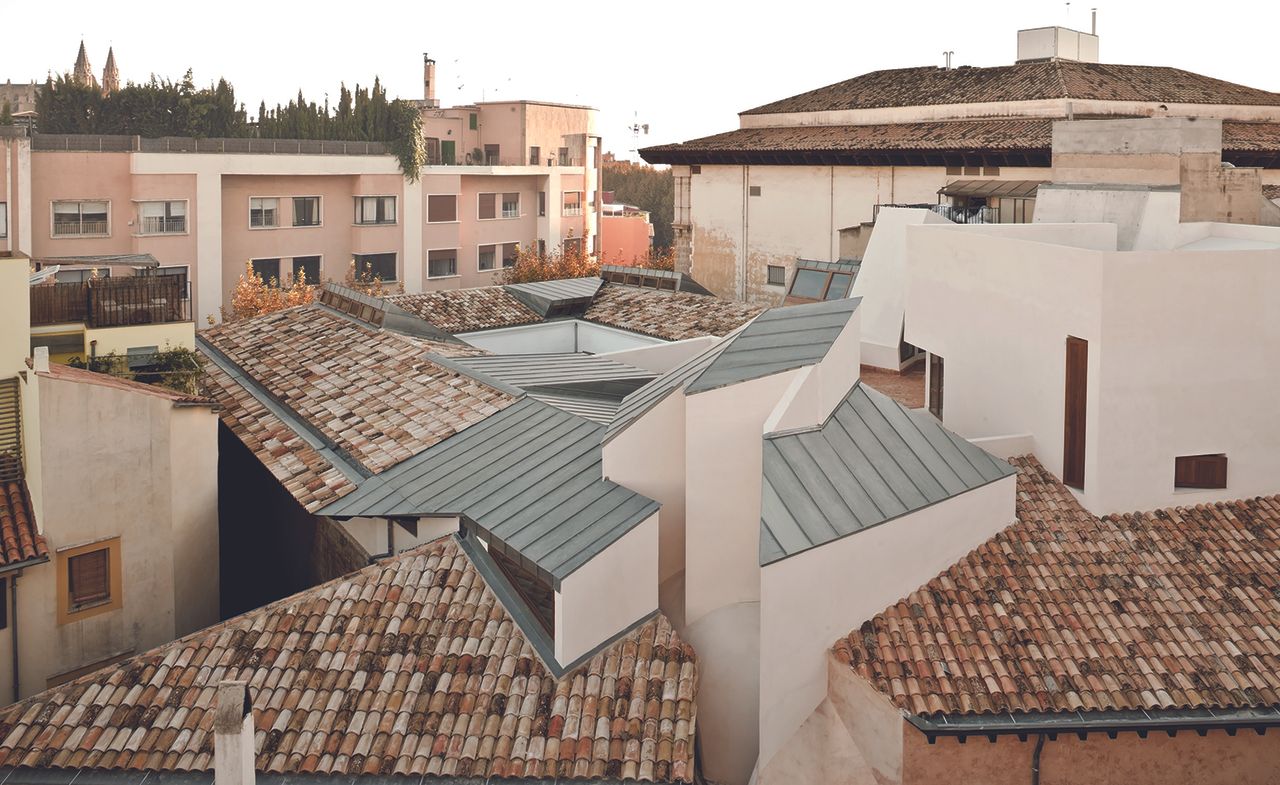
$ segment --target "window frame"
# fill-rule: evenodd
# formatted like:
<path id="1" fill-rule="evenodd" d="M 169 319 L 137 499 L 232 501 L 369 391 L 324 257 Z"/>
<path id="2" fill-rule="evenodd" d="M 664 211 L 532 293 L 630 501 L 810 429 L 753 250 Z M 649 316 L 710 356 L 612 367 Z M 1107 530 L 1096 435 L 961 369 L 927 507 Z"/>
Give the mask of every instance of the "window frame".
<path id="1" fill-rule="evenodd" d="M 519 219 L 522 215 L 521 209 L 522 205 L 521 192 L 503 192 L 499 194 L 498 205 L 498 214 L 501 219 Z M 514 212 L 509 212 L 507 208 L 508 202 L 505 197 L 515 195 Z"/>
<path id="2" fill-rule="evenodd" d="M 439 247 L 441 248 L 424 249 L 424 270 L 426 280 L 443 280 L 460 277 L 459 270 L 459 248 L 455 247 Z M 431 254 L 435 252 L 442 252 L 445 251 L 453 251 L 453 272 L 448 275 L 441 275 L 435 276 L 431 275 Z"/>
<path id="3" fill-rule="evenodd" d="M 8 236 L 8 206 L 6 202 L 0 202 L 0 239 L 6 239 Z"/>
<path id="4" fill-rule="evenodd" d="M 393 264 L 395 272 L 395 276 L 389 279 L 383 278 L 377 279 L 383 284 L 398 284 L 400 281 L 400 253 L 393 251 L 386 252 L 378 252 L 358 254 L 353 254 L 353 260 L 356 265 L 356 271 L 358 275 L 363 257 L 384 256 L 390 255 L 393 260 Z"/>
<path id="5" fill-rule="evenodd" d="M 121 566 L 121 537 L 115 536 L 58 549 L 55 553 L 56 565 L 56 589 L 57 624 L 62 625 L 83 620 L 123 608 L 123 576 Z M 71 559 L 93 552 L 107 550 L 107 597 L 99 601 L 77 605 L 72 605 L 70 587 L 70 565 Z"/>
<path id="6" fill-rule="evenodd" d="M 321 196 L 317 195 L 307 195 L 305 196 L 294 196 L 290 197 L 291 203 L 291 223 L 290 228 L 314 228 L 323 226 L 323 201 Z M 297 223 L 297 209 L 299 200 L 310 200 L 315 199 L 315 223 Z"/>
<path id="7" fill-rule="evenodd" d="M 111 237 L 113 220 L 111 200 L 104 198 L 82 198 L 78 199 L 55 199 L 50 202 L 50 239 L 110 238 Z M 73 234 L 69 233 L 61 234 L 56 231 L 57 223 L 57 205 L 64 204 L 76 204 L 81 206 L 78 212 L 78 225 L 83 228 L 84 222 L 84 214 L 83 207 L 84 203 L 102 203 L 106 205 L 106 230 L 101 233 L 88 233 L 81 231 Z"/>
<path id="8" fill-rule="evenodd" d="M 579 217 L 583 215 L 585 206 L 585 192 L 581 190 L 567 190 L 562 192 L 562 217 Z M 571 194 L 575 194 L 579 197 L 576 211 L 571 211 L 572 208 L 566 203 L 565 198 Z"/>
<path id="9" fill-rule="evenodd" d="M 282 228 L 280 220 L 280 200 L 288 197 L 272 196 L 249 196 L 248 224 L 248 228 L 253 231 L 266 230 L 270 230 Z M 272 224 L 263 224 L 255 226 L 253 222 L 254 201 L 262 201 L 265 200 L 274 200 L 276 204 L 273 211 L 274 221 Z M 264 208 L 259 207 L 260 211 Z"/>
<path id="10" fill-rule="evenodd" d="M 786 288 L 787 284 L 786 277 L 787 279 L 786 267 L 779 265 L 766 265 L 766 285 Z M 782 280 L 776 283 L 772 278 L 772 273 L 776 270 L 781 271 L 781 276 Z"/>
<path id="11" fill-rule="evenodd" d="M 250 259 L 250 265 L 256 275 L 261 278 L 264 286 L 271 287 L 271 282 L 274 278 L 276 282 L 276 288 L 283 287 L 283 282 L 281 278 L 281 262 L 286 257 L 262 257 Z M 257 269 L 257 264 L 261 262 L 275 262 L 276 266 L 276 271 L 274 276 L 266 276 Z"/>
<path id="12" fill-rule="evenodd" d="M 541 147 L 536 145 L 533 146 L 530 146 L 529 166 L 541 166 Z"/>
<path id="13" fill-rule="evenodd" d="M 398 200 L 395 194 L 389 195 L 354 195 L 354 224 L 358 226 L 385 226 L 398 224 Z M 364 201 L 370 199 L 377 200 L 375 208 L 375 221 L 362 221 Z M 387 199 L 391 200 L 391 220 L 377 220 L 376 215 L 382 206 L 382 202 Z"/>
<path id="14" fill-rule="evenodd" d="M 477 244 L 477 271 L 483 273 L 490 272 L 494 272 L 498 270 L 497 259 L 499 244 L 492 243 Z M 482 259 L 485 248 L 492 248 L 493 257 L 489 268 L 483 267 Z"/>
<path id="15" fill-rule="evenodd" d="M 538 192 L 538 217 L 547 217 L 547 191 L 543 190 Z"/>
<path id="16" fill-rule="evenodd" d="M 434 194 L 426 194 L 426 223 L 431 224 L 455 224 L 460 223 L 459 205 L 461 193 L 436 193 Z M 453 220 L 434 220 L 431 218 L 430 197 L 446 197 L 452 197 L 454 201 Z"/>
<path id="17" fill-rule="evenodd" d="M 476 221 L 482 221 L 501 220 L 500 196 L 500 192 L 477 192 L 476 197 Z M 483 209 L 482 204 L 483 198 L 487 196 L 493 197 L 493 214 L 486 218 L 482 213 Z"/>
<path id="18" fill-rule="evenodd" d="M 302 259 L 315 259 L 317 264 L 317 277 L 313 280 L 308 277 L 307 286 L 314 286 L 319 285 L 323 272 L 324 255 L 320 253 L 312 253 L 310 254 L 300 254 L 289 258 L 290 268 L 290 278 L 289 285 L 291 286 L 296 282 L 297 272 L 297 260 Z"/>
<path id="19" fill-rule="evenodd" d="M 509 241 L 511 242 L 499 243 L 496 244 L 498 248 L 499 252 L 497 259 L 498 266 L 497 269 L 504 270 L 513 268 L 515 265 L 514 257 L 511 265 L 506 265 L 505 246 L 513 246 L 513 251 L 517 252 L 520 245 L 520 241 Z"/>
<path id="20" fill-rule="evenodd" d="M 1229 476 L 1229 465 L 1227 453 L 1203 453 L 1197 454 L 1175 456 L 1174 487 L 1176 491 L 1222 490 L 1228 488 Z"/>
<path id="21" fill-rule="evenodd" d="M 190 234 L 190 220 L 189 199 L 145 199 L 143 200 L 134 200 L 137 212 L 138 228 L 135 234 L 139 236 L 178 236 Z M 142 213 L 143 206 L 150 204 L 164 204 L 164 215 L 162 219 L 166 225 L 174 219 L 170 216 L 170 204 L 183 204 L 183 227 L 181 231 L 146 231 L 145 226 L 146 217 Z"/>

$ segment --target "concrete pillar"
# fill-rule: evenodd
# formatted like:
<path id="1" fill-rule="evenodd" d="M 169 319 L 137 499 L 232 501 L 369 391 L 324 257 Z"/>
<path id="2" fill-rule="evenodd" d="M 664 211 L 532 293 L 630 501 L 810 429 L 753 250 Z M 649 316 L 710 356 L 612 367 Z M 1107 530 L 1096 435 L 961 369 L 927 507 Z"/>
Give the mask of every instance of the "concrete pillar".
<path id="1" fill-rule="evenodd" d="M 253 715 L 247 692 L 247 683 L 243 681 L 224 681 L 217 686 L 214 724 L 215 736 L 214 747 L 215 759 L 214 776 L 216 785 L 255 785 L 254 753 L 254 734 Z"/>
<path id="2" fill-rule="evenodd" d="M 9 217 L 11 235 L 16 224 L 17 231 L 17 243 L 12 248 L 28 256 L 33 255 L 32 230 L 32 218 L 33 212 L 31 182 L 31 143 L 29 138 L 17 140 L 17 193 L 18 214 L 16 218 L 12 213 L 12 201 L 10 208 L 11 213 Z"/>
<path id="3" fill-rule="evenodd" d="M 421 177 L 415 182 L 404 180 L 401 214 L 403 230 L 403 279 L 406 293 L 418 293 L 423 292 L 425 258 L 423 246 L 423 236 L 425 216 L 423 206 L 424 183 Z"/>
<path id="4" fill-rule="evenodd" d="M 196 288 L 195 319 L 198 327 L 205 326 L 209 317 L 218 320 L 224 296 L 222 246 L 222 201 L 221 172 L 204 170 L 196 172 L 196 193 L 195 224 L 197 236 L 197 259 L 195 267 Z M 238 260 L 241 269 L 246 260 Z"/>

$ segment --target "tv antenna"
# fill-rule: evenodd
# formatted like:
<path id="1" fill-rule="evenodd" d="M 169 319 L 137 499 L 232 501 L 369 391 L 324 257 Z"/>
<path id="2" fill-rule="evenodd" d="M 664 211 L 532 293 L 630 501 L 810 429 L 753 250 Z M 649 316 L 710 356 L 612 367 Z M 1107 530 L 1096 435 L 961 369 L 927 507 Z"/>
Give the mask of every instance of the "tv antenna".
<path id="1" fill-rule="evenodd" d="M 633 122 L 629 127 L 633 136 L 633 147 L 627 152 L 638 152 L 639 146 L 638 142 L 641 135 L 648 136 L 650 127 L 648 123 L 640 123 L 638 120 L 638 112 L 633 114 Z"/>

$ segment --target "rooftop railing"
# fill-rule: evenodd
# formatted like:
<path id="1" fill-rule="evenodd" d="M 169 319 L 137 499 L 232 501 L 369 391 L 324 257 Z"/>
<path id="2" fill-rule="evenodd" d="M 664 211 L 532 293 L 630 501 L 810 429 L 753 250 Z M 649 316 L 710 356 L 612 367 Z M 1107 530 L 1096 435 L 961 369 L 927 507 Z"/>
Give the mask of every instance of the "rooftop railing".
<path id="1" fill-rule="evenodd" d="M 32 138 L 32 149 L 38 151 L 134 152 L 169 153 L 352 155 L 386 155 L 391 153 L 385 144 L 379 142 L 281 139 L 164 137 L 156 138 L 122 135 L 72 134 L 35 134 Z"/>
<path id="2" fill-rule="evenodd" d="M 956 206 L 941 204 L 916 203 L 918 204 L 879 204 L 874 206 L 872 223 L 876 221 L 881 208 L 901 208 L 929 210 L 959 224 L 991 224 L 1000 223 L 1000 212 L 998 208 L 985 206 Z"/>
<path id="3" fill-rule="evenodd" d="M 139 275 L 77 282 L 35 284 L 30 287 L 31 326 L 78 323 L 95 328 L 190 321 L 190 299 L 187 282 L 184 277 Z"/>

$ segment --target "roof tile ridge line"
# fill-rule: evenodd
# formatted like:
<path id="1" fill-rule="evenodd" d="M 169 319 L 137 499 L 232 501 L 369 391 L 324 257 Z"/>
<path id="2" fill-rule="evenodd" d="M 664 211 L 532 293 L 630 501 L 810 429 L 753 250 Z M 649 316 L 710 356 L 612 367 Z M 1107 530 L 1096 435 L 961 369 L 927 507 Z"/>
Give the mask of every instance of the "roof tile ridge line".
<path id="1" fill-rule="evenodd" d="M 423 355 L 427 360 L 455 373 L 481 383 L 499 392 L 505 393 L 517 400 L 524 398 L 526 394 L 524 390 L 496 377 L 479 370 L 468 367 L 453 358 L 448 358 L 433 351 L 426 351 Z M 460 433 L 464 428 L 457 431 Z"/>
<path id="2" fill-rule="evenodd" d="M 375 475 L 345 450 L 332 441 L 291 407 L 282 402 L 259 382 L 205 338 L 197 336 L 197 346 L 202 349 L 214 364 L 279 419 L 312 447 L 318 451 L 350 481 L 358 485 L 363 481 Z"/>
<path id="3" fill-rule="evenodd" d="M 958 482 L 964 486 L 968 485 L 955 469 L 951 468 L 950 464 L 937 448 L 930 441 L 914 417 L 912 417 L 910 411 L 889 396 L 880 392 L 880 396 L 886 400 L 890 406 L 897 407 L 923 441 L 939 456 Z M 977 474 L 985 479 L 983 472 L 976 467 L 958 444 L 951 440 L 953 445 L 965 460 Z M 939 486 L 946 492 L 946 486 L 934 471 L 922 460 L 921 464 Z M 872 395 L 867 393 L 868 400 L 881 416 L 888 422 L 880 406 Z M 945 436 L 949 433 L 944 425 L 939 421 L 938 426 Z M 948 494 L 949 497 L 960 494 Z"/>

